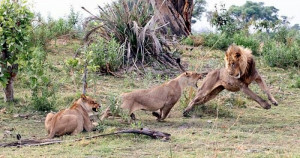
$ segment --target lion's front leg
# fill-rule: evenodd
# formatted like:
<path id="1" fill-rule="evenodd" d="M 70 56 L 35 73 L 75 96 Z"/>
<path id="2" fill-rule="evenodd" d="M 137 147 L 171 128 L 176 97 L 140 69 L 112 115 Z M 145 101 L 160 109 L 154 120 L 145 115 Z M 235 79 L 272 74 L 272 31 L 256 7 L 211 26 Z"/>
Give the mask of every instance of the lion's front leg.
<path id="1" fill-rule="evenodd" d="M 269 90 L 269 89 L 264 81 L 259 74 L 258 76 L 255 80 L 259 86 L 267 95 L 269 100 L 270 100 L 273 105 L 277 106 L 278 104 L 278 103 L 272 95 Z"/>
<path id="2" fill-rule="evenodd" d="M 266 101 L 260 97 L 251 90 L 247 87 L 249 86 L 243 85 L 241 89 L 242 91 L 243 92 L 247 95 L 252 99 L 258 103 L 265 109 L 270 109 L 271 107 L 271 105 Z"/>

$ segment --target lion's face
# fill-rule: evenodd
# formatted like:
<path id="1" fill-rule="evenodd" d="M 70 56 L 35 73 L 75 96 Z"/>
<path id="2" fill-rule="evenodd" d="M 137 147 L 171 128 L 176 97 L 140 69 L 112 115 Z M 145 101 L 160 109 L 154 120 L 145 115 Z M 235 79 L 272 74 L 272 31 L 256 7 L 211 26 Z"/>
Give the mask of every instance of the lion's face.
<path id="1" fill-rule="evenodd" d="M 240 48 L 234 45 L 231 45 L 226 52 L 225 59 L 224 57 L 226 65 L 226 69 L 229 75 L 235 78 L 240 78 L 242 74 L 241 67 L 241 52 Z"/>
<path id="2" fill-rule="evenodd" d="M 187 81 L 189 86 L 193 87 L 198 88 L 197 83 L 198 80 L 202 78 L 201 74 L 194 72 L 185 72 L 183 75 L 188 79 Z"/>
<path id="3" fill-rule="evenodd" d="M 81 99 L 85 107 L 88 111 L 93 111 L 97 112 L 100 107 L 101 107 L 95 100 L 88 96 L 86 96 L 82 94 L 81 97 Z"/>

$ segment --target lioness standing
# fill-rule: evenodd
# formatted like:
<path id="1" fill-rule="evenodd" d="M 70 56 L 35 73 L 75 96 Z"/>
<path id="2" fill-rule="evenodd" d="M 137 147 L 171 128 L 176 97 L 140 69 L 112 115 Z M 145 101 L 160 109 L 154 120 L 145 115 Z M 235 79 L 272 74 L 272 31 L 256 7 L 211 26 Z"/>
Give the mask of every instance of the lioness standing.
<path id="1" fill-rule="evenodd" d="M 83 131 L 84 128 L 88 132 L 92 130 L 93 126 L 88 114 L 89 113 L 93 111 L 97 112 L 97 111 L 100 107 L 100 105 L 95 101 L 91 98 L 82 94 L 80 98 L 76 101 L 73 104 L 70 108 L 62 110 L 55 114 L 53 113 L 48 113 L 45 120 L 45 127 L 48 133 L 48 138 L 52 138 L 55 136 L 59 136 L 67 134 L 75 135 L 76 134 Z"/>
<path id="2" fill-rule="evenodd" d="M 180 75 L 176 78 L 166 83 L 156 87 L 150 89 L 142 90 L 138 90 L 128 93 L 122 94 L 123 102 L 120 108 L 129 109 L 129 113 L 132 119 L 136 119 L 133 113 L 137 110 L 143 110 L 152 111 L 154 116 L 156 116 L 158 121 L 164 120 L 167 116 L 171 109 L 177 102 L 181 96 L 182 93 L 185 87 L 190 86 L 197 87 L 197 81 L 202 78 L 200 74 L 193 72 L 185 72 Z M 154 112 L 160 109 L 160 113 Z"/>
<path id="3" fill-rule="evenodd" d="M 199 88 L 195 97 L 189 104 L 187 108 L 184 111 L 183 115 L 188 117 L 188 112 L 192 110 L 195 105 L 199 105 L 203 104 L 217 96 L 218 93 L 225 89 L 229 91 L 235 92 L 241 90 L 252 99 L 259 103 L 263 108 L 267 109 L 271 108 L 271 105 L 248 88 L 248 87 L 254 80 L 258 84 L 261 89 L 267 94 L 269 100 L 276 106 L 279 105 L 275 99 L 271 94 L 267 86 L 260 75 L 256 69 L 254 60 L 252 54 L 251 50 L 232 44 L 226 52 L 225 58 L 226 67 L 219 69 L 213 71 L 208 74 L 204 80 L 201 87 Z"/>

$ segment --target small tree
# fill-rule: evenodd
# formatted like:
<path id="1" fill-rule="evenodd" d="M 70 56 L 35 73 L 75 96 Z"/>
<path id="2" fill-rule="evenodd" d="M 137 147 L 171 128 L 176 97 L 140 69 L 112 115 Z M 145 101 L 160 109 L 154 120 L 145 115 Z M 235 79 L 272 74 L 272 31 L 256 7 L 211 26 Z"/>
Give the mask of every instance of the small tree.
<path id="1" fill-rule="evenodd" d="M 21 1 L 2 0 L 0 7 L 0 53 L 1 51 L 0 62 L 1 70 L 0 81 L 4 88 L 5 97 L 5 101 L 12 101 L 14 98 L 13 83 L 18 71 L 18 60 L 21 58 L 26 58 L 28 55 L 30 37 L 30 33 L 32 29 L 31 24 L 34 15 L 29 9 L 24 1 L 20 0 Z"/>
<path id="2" fill-rule="evenodd" d="M 206 0 L 194 0 L 194 5 L 192 15 L 192 17 L 198 19 L 196 20 L 201 20 L 201 19 L 203 12 L 207 11 L 206 10 L 205 5 L 206 7 Z"/>

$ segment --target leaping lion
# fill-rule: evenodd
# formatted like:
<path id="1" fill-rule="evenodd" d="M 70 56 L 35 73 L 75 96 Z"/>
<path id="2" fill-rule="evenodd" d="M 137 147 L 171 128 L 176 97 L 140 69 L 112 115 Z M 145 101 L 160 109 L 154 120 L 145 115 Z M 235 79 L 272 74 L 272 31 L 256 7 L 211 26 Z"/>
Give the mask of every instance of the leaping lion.
<path id="1" fill-rule="evenodd" d="M 225 89 L 232 92 L 236 92 L 240 90 L 258 103 L 259 105 L 265 109 L 270 109 L 271 105 L 266 101 L 253 92 L 248 86 L 255 80 L 259 86 L 267 95 L 272 104 L 276 106 L 279 104 L 271 94 L 266 84 L 258 72 L 255 66 L 255 62 L 253 58 L 251 50 L 233 44 L 227 49 L 225 57 L 225 68 L 218 69 L 211 72 L 207 75 L 203 82 L 202 86 L 199 88 L 195 97 L 189 104 L 187 108 L 184 110 L 183 115 L 188 117 L 188 113 L 197 105 L 203 104 L 216 97 L 221 91 Z"/>

